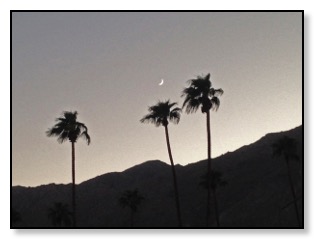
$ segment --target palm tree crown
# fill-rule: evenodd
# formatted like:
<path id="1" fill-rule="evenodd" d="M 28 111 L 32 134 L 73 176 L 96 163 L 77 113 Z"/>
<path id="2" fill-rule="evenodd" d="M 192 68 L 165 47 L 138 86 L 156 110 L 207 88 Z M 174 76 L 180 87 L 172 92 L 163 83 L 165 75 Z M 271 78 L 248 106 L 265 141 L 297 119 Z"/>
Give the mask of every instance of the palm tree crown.
<path id="1" fill-rule="evenodd" d="M 139 193 L 137 189 L 133 190 L 129 190 L 125 191 L 119 199 L 119 203 L 123 208 L 125 207 L 129 207 L 131 210 L 130 219 L 131 227 L 133 227 L 134 221 L 133 223 L 134 218 L 134 214 L 135 214 L 139 206 L 145 198 Z"/>
<path id="2" fill-rule="evenodd" d="M 87 142 L 87 144 L 90 144 L 90 137 L 88 134 L 88 130 L 85 124 L 81 123 L 77 121 L 77 111 L 72 112 L 68 111 L 64 111 L 62 115 L 62 117 L 57 118 L 56 121 L 58 122 L 53 128 L 49 129 L 46 133 L 48 137 L 54 136 L 58 137 L 58 142 L 61 143 L 68 139 L 70 142 L 74 142 L 74 144 L 79 137 L 83 137 Z"/>
<path id="3" fill-rule="evenodd" d="M 219 171 L 215 170 L 212 170 L 209 179 L 210 183 L 210 187 L 214 190 L 218 189 L 217 188 L 217 186 L 225 186 L 227 185 L 227 181 L 223 179 L 223 173 Z M 201 186 L 205 188 L 209 187 L 208 186 L 208 173 L 205 174 L 201 176 L 201 180 L 199 184 Z"/>
<path id="4" fill-rule="evenodd" d="M 170 100 L 168 100 L 164 102 L 159 101 L 156 105 L 152 106 L 149 107 L 148 110 L 150 113 L 143 117 L 140 121 L 140 122 L 145 123 L 152 123 L 156 125 L 156 127 L 161 126 L 159 125 L 166 126 L 168 125 L 168 120 L 176 124 L 180 122 L 180 117 L 181 109 L 177 107 L 173 109 L 170 108 L 174 107 L 178 103 L 170 103 Z"/>
<path id="5" fill-rule="evenodd" d="M 51 219 L 53 226 L 61 226 L 62 224 L 65 226 L 70 226 L 71 224 L 71 214 L 72 214 L 68 208 L 68 205 L 60 202 L 55 202 L 57 203 L 54 203 L 53 207 L 48 209 L 48 217 Z"/>
<path id="6" fill-rule="evenodd" d="M 134 190 L 129 190 L 125 191 L 119 199 L 119 202 L 122 207 L 128 207 L 134 212 L 136 212 L 140 203 L 144 200 L 144 197 L 139 193 L 137 189 Z"/>
<path id="7" fill-rule="evenodd" d="M 273 152 L 273 156 L 276 157 L 285 156 L 283 157 L 287 160 L 289 159 L 293 159 L 298 160 L 299 159 L 296 153 L 297 151 L 297 141 L 293 138 L 287 137 L 289 136 L 284 136 L 276 141 L 276 142 L 272 144 Z"/>
<path id="8" fill-rule="evenodd" d="M 188 81 L 190 87 L 184 88 L 181 96 L 186 98 L 185 99 L 183 104 L 183 108 L 186 107 L 186 113 L 193 113 L 197 111 L 200 105 L 202 106 L 202 114 L 212 109 L 217 110 L 221 102 L 217 96 L 224 94 L 222 89 L 216 89 L 212 88 L 212 84 L 210 80 L 210 76 L 209 72 L 206 76 L 199 76 L 198 75 L 196 79 L 192 79 Z"/>

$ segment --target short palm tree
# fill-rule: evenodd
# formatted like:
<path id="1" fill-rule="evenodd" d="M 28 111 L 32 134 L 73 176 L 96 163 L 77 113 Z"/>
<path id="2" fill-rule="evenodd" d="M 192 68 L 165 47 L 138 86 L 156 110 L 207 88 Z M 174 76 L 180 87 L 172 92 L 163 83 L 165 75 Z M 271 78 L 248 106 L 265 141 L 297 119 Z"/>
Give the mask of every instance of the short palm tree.
<path id="1" fill-rule="evenodd" d="M 22 221 L 21 215 L 16 209 L 12 208 L 11 209 L 11 214 L 10 212 L 11 216 L 10 214 L 11 218 L 11 225 L 13 226 L 17 224 L 18 222 Z"/>
<path id="2" fill-rule="evenodd" d="M 286 163 L 290 188 L 293 198 L 294 206 L 297 219 L 299 227 L 301 226 L 301 223 L 298 211 L 296 194 L 295 191 L 293 184 L 289 162 L 291 160 L 299 160 L 299 158 L 297 154 L 297 141 L 293 138 L 291 138 L 287 136 L 283 136 L 283 137 L 278 139 L 273 145 L 272 143 L 273 152 L 273 156 L 276 157 L 282 157 L 284 158 Z"/>
<path id="3" fill-rule="evenodd" d="M 73 221 L 73 226 L 76 227 L 76 206 L 75 183 L 75 144 L 77 139 L 81 137 L 86 140 L 88 145 L 90 144 L 90 138 L 87 127 L 84 124 L 77 121 L 77 112 L 64 111 L 61 117 L 56 119 L 57 123 L 50 129 L 46 133 L 48 137 L 54 136 L 58 137 L 57 142 L 62 143 L 67 140 L 71 141 L 72 151 L 72 199 Z"/>
<path id="4" fill-rule="evenodd" d="M 188 81 L 189 86 L 184 89 L 181 96 L 185 97 L 182 109 L 185 108 L 187 114 L 193 113 L 197 111 L 200 106 L 202 113 L 206 114 L 207 141 L 208 141 L 207 147 L 208 159 L 208 163 L 207 170 L 210 177 L 211 170 L 211 142 L 210 119 L 210 110 L 218 110 L 220 103 L 218 96 L 223 94 L 223 89 L 216 89 L 212 88 L 212 84 L 210 80 L 210 73 L 204 76 L 199 76 L 198 75 L 196 79 L 192 79 Z M 208 186 L 207 202 L 207 225 L 209 225 L 210 203 L 209 204 L 210 198 L 210 186 Z M 208 180 L 208 185 L 211 183 Z"/>
<path id="5" fill-rule="evenodd" d="M 201 176 L 201 180 L 199 184 L 200 185 L 207 189 L 208 187 L 208 181 L 210 181 L 210 186 L 213 193 L 214 201 L 215 214 L 216 222 L 217 226 L 220 227 L 219 215 L 218 204 L 217 196 L 216 191 L 218 186 L 222 187 L 227 185 L 227 180 L 226 182 L 223 178 L 223 174 L 219 171 L 215 170 L 212 170 L 210 178 L 208 180 L 208 174 L 206 173 L 205 175 Z"/>
<path id="6" fill-rule="evenodd" d="M 60 202 L 55 202 L 57 203 L 54 203 L 53 207 L 48 209 L 48 217 L 51 221 L 54 227 L 61 227 L 62 225 L 67 227 L 71 225 L 71 220 L 72 214 L 68 208 L 68 205 Z"/>
<path id="7" fill-rule="evenodd" d="M 134 190 L 129 190 L 125 191 L 119 199 L 119 202 L 120 204 L 123 208 L 126 207 L 130 208 L 131 212 L 130 217 L 130 224 L 132 228 L 134 224 L 134 215 L 137 211 L 139 206 L 145 198 L 139 193 L 137 189 Z"/>
<path id="8" fill-rule="evenodd" d="M 178 191 L 176 174 L 172 154 L 170 144 L 168 128 L 169 121 L 170 121 L 176 124 L 180 122 L 180 117 L 181 109 L 177 107 L 173 108 L 178 103 L 170 103 L 170 100 L 163 102 L 159 101 L 156 105 L 154 105 L 148 108 L 149 113 L 140 120 L 140 122 L 145 123 L 152 123 L 157 127 L 162 126 L 165 128 L 165 132 L 168 152 L 172 170 L 174 188 L 177 213 L 179 227 L 183 226 L 182 225 L 181 214 L 180 209 L 179 196 Z"/>

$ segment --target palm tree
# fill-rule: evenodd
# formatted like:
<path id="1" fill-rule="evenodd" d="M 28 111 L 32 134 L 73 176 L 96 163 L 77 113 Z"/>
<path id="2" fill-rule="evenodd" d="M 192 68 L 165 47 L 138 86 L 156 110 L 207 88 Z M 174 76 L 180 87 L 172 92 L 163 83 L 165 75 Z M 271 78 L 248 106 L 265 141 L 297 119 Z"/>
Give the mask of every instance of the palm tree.
<path id="1" fill-rule="evenodd" d="M 62 143 L 67 140 L 71 141 L 72 151 L 72 199 L 73 221 L 73 226 L 76 227 L 76 208 L 75 185 L 75 144 L 78 138 L 82 137 L 86 140 L 88 145 L 90 144 L 90 137 L 88 134 L 88 130 L 85 124 L 81 123 L 77 121 L 77 111 L 72 112 L 68 111 L 64 111 L 61 117 L 56 119 L 57 123 L 50 129 L 46 133 L 48 137 L 54 136 L 58 137 L 57 142 Z"/>
<path id="2" fill-rule="evenodd" d="M 10 212 L 11 216 L 11 225 L 13 226 L 17 224 L 18 222 L 22 221 L 21 216 L 21 215 L 18 211 L 13 208 L 11 208 L 11 214 Z"/>
<path id="3" fill-rule="evenodd" d="M 208 162 L 207 169 L 209 177 L 211 173 L 211 143 L 210 120 L 210 110 L 218 110 L 220 103 L 218 96 L 223 94 L 223 89 L 216 89 L 212 88 L 212 84 L 210 80 L 210 75 L 209 73 L 205 76 L 197 76 L 197 79 L 192 79 L 188 81 L 189 86 L 184 89 L 181 96 L 185 97 L 182 109 L 185 107 L 187 114 L 193 113 L 197 111 L 201 105 L 201 111 L 206 114 L 207 141 L 208 141 L 207 149 L 208 157 Z M 210 183 L 208 180 L 208 184 L 207 205 L 207 225 L 209 225 L 210 203 L 209 204 L 210 198 Z"/>
<path id="4" fill-rule="evenodd" d="M 53 207 L 48 209 L 48 217 L 51 221 L 54 227 L 60 227 L 63 225 L 67 227 L 71 225 L 71 219 L 72 213 L 69 211 L 68 206 L 67 204 L 64 204 L 60 202 L 55 202 L 57 203 L 54 203 Z"/>
<path id="5" fill-rule="evenodd" d="M 206 173 L 205 175 L 201 176 L 201 182 L 198 184 L 200 185 L 207 189 L 208 187 L 208 181 L 210 181 L 210 186 L 213 193 L 214 201 L 215 215 L 217 226 L 220 227 L 219 214 L 218 206 L 218 202 L 216 192 L 218 186 L 225 186 L 227 185 L 227 181 L 224 180 L 222 176 L 224 175 L 219 171 L 213 170 L 212 170 L 210 178 L 208 180 L 208 174 Z"/>
<path id="6" fill-rule="evenodd" d="M 287 136 L 283 136 L 283 137 L 279 139 L 273 144 L 272 143 L 273 152 L 273 156 L 278 158 L 282 156 L 285 160 L 287 168 L 288 176 L 289 183 L 291 192 L 292 193 L 295 211 L 299 227 L 301 226 L 301 223 L 298 211 L 297 204 L 297 200 L 292 178 L 291 173 L 289 162 L 289 160 L 299 160 L 299 158 L 297 155 L 297 141 L 293 138 L 291 138 Z"/>
<path id="7" fill-rule="evenodd" d="M 137 211 L 138 207 L 142 202 L 145 198 L 141 195 L 139 193 L 137 189 L 133 190 L 129 190 L 125 191 L 119 199 L 119 202 L 122 207 L 129 207 L 131 211 L 130 221 L 131 225 L 132 228 L 134 224 L 134 215 Z"/>
<path id="8" fill-rule="evenodd" d="M 172 123 L 178 124 L 180 120 L 180 116 L 181 110 L 180 108 L 176 107 L 172 109 L 177 103 L 170 103 L 170 100 L 163 102 L 159 101 L 157 104 L 152 106 L 148 108 L 149 114 L 148 114 L 141 119 L 140 122 L 145 123 L 151 123 L 155 125 L 157 127 L 161 126 L 161 125 L 165 127 L 165 131 L 167 146 L 169 157 L 171 164 L 173 179 L 174 188 L 175 192 L 175 197 L 177 213 L 179 228 L 180 226 L 181 228 L 182 224 L 179 199 L 177 183 L 176 174 L 173 159 L 171 150 L 169 137 L 168 126 L 169 121 L 174 122 Z"/>

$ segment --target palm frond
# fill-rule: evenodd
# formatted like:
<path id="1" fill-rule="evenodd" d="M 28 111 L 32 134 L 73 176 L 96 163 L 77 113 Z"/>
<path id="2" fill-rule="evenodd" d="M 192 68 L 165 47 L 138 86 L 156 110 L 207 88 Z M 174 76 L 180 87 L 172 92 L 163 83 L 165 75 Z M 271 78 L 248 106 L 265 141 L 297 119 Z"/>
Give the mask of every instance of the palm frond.
<path id="1" fill-rule="evenodd" d="M 185 110 L 187 114 L 193 113 L 197 111 L 201 104 L 201 102 L 200 98 L 192 98 L 194 99 L 189 99 L 185 100 L 183 107 L 184 109 L 184 106 L 186 110 Z"/>
<path id="2" fill-rule="evenodd" d="M 184 88 L 182 92 L 181 97 L 185 97 L 194 98 L 201 97 L 201 93 L 202 93 L 200 89 L 198 88 L 193 87 L 195 86 L 189 86 L 191 87 Z"/>
<path id="3" fill-rule="evenodd" d="M 63 131 L 59 136 L 57 139 L 58 142 L 61 143 L 62 143 L 68 139 L 69 139 L 69 132 L 67 131 Z"/>
<path id="4" fill-rule="evenodd" d="M 53 136 L 57 136 L 61 134 L 63 130 L 63 129 L 57 126 L 56 126 L 52 128 L 47 130 L 46 133 L 47 136 L 49 137 Z"/>
<path id="5" fill-rule="evenodd" d="M 84 123 L 77 122 L 77 125 L 78 131 L 76 131 L 78 134 L 77 133 L 78 137 L 81 137 L 86 140 L 88 145 L 89 145 L 91 141 L 90 137 L 88 133 L 88 129 Z"/>
<path id="6" fill-rule="evenodd" d="M 220 96 L 225 92 L 220 88 L 218 89 L 210 88 L 209 94 L 211 97 L 216 96 Z"/>
<path id="7" fill-rule="evenodd" d="M 170 103 L 170 100 L 168 100 L 167 103 L 167 108 L 170 109 L 174 106 L 177 105 L 178 105 L 177 102 Z"/>
<path id="8" fill-rule="evenodd" d="M 85 131 L 81 133 L 80 137 L 81 137 L 86 140 L 88 145 L 89 145 L 91 141 L 90 136 L 89 136 L 87 131 Z"/>
<path id="9" fill-rule="evenodd" d="M 210 75 L 211 77 L 210 73 L 206 74 L 204 77 L 200 76 L 198 77 L 201 79 L 205 81 L 210 82 Z M 208 86 L 211 87 L 211 86 L 212 85 Z"/>
<path id="10" fill-rule="evenodd" d="M 178 108 L 173 109 L 170 113 L 169 115 L 169 119 L 170 121 L 176 123 L 174 124 L 178 124 L 180 120 L 181 114 L 182 109 L 181 111 L 181 109 L 177 107 Z"/>
<path id="11" fill-rule="evenodd" d="M 178 112 L 182 112 L 182 109 L 178 107 L 175 108 L 170 111 L 172 112 L 177 111 Z"/>
<path id="12" fill-rule="evenodd" d="M 220 105 L 220 101 L 218 97 L 215 96 L 211 98 L 211 108 L 216 111 L 217 111 Z"/>
<path id="13" fill-rule="evenodd" d="M 152 112 L 152 113 L 146 115 L 139 121 L 142 123 L 149 123 L 156 124 L 158 119 L 158 116 L 154 113 L 156 112 Z M 149 111 L 151 111 L 150 108 Z"/>

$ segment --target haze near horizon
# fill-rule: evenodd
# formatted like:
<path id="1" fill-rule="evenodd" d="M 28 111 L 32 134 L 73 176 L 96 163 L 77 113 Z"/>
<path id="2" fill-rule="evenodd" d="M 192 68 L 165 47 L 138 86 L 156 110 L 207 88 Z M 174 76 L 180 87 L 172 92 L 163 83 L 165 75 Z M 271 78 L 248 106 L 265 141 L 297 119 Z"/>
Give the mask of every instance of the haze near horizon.
<path id="1" fill-rule="evenodd" d="M 59 144 L 56 139 L 46 137 L 45 131 L 55 124 L 55 119 L 64 111 L 79 111 L 78 120 L 87 125 L 92 142 L 88 147 L 84 141 L 78 140 L 76 147 L 76 177 L 78 183 L 107 172 L 120 171 L 145 161 L 157 159 L 169 163 L 163 127 L 142 124 L 138 121 L 147 113 L 147 108 L 161 100 L 170 99 L 182 106 L 181 92 L 187 85 L 186 81 L 199 75 L 210 73 L 214 88 L 222 88 L 225 93 L 220 97 L 221 103 L 219 110 L 211 113 L 212 158 L 255 141 L 267 133 L 288 130 L 302 124 L 302 12 L 200 12 L 196 13 L 152 12 L 12 12 L 12 185 L 34 186 L 50 183 L 71 183 L 71 143 Z M 200 111 L 190 115 L 183 113 L 179 125 L 169 124 L 170 139 L 175 164 L 186 165 L 206 158 L 206 127 L 205 116 Z M 159 85 L 162 78 L 165 84 Z"/>

